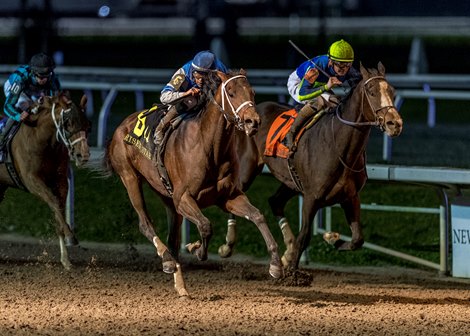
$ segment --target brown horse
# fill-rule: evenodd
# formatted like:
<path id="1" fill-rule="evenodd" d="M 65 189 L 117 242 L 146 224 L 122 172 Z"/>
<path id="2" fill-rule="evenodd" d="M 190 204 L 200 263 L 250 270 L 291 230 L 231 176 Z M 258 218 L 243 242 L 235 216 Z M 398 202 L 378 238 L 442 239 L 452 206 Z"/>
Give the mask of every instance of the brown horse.
<path id="1" fill-rule="evenodd" d="M 118 174 L 127 190 L 131 202 L 138 215 L 140 231 L 155 245 L 158 254 L 162 259 L 164 273 L 174 273 L 176 291 L 181 296 L 188 296 L 177 257 L 179 252 L 181 225 L 184 216 L 197 226 L 202 242 L 193 244 L 191 250 L 201 260 L 207 259 L 207 249 L 212 233 L 211 223 L 204 215 L 200 209 L 215 205 L 230 213 L 247 218 L 256 224 L 264 239 L 271 256 L 269 272 L 273 277 L 278 278 L 282 275 L 282 265 L 277 250 L 277 245 L 261 212 L 251 204 L 246 196 L 238 187 L 238 177 L 239 163 L 235 145 L 235 136 L 236 128 L 242 130 L 246 137 L 251 136 L 258 130 L 259 118 L 253 102 L 254 93 L 243 70 L 238 74 L 226 75 L 217 71 L 217 83 L 201 111 L 184 120 L 179 127 L 170 134 L 164 154 L 164 162 L 172 187 L 172 196 L 165 186 L 153 161 L 143 156 L 137 147 L 126 144 L 123 140 L 136 125 L 139 113 L 135 113 L 126 118 L 116 130 L 105 154 L 105 169 L 109 172 L 113 171 Z M 166 208 L 169 227 L 168 243 L 169 249 L 165 246 L 156 233 L 147 212 L 142 192 L 142 183 L 145 180 L 163 201 Z"/>
<path id="2" fill-rule="evenodd" d="M 72 102 L 68 93 L 62 92 L 56 96 L 48 97 L 42 97 L 32 107 L 30 116 L 20 125 L 14 137 L 7 143 L 9 155 L 0 165 L 0 201 L 4 199 L 6 190 L 10 187 L 20 188 L 38 197 L 48 204 L 55 216 L 56 232 L 59 238 L 61 257 L 61 262 L 66 269 L 71 268 L 66 246 L 78 245 L 78 242 L 66 221 L 65 213 L 66 209 L 66 201 L 69 188 L 67 177 L 70 159 L 74 160 L 79 167 L 87 162 L 90 154 L 87 139 L 90 123 L 85 115 L 86 95 L 83 96 L 79 107 Z"/>
<path id="3" fill-rule="evenodd" d="M 394 89 L 386 80 L 384 67 L 380 62 L 377 69 L 365 69 L 361 64 L 360 69 L 363 79 L 344 99 L 337 109 L 325 115 L 303 134 L 298 145 L 298 150 L 291 159 L 263 155 L 265 149 L 267 134 L 275 118 L 291 108 L 271 102 L 265 102 L 257 105 L 261 120 L 261 128 L 252 141 L 243 138 L 239 139 L 240 160 L 242 164 L 240 180 L 243 191 L 248 188 L 256 175 L 261 173 L 264 162 L 281 185 L 273 196 L 269 198 L 270 207 L 277 218 L 283 234 L 286 250 L 282 258 L 284 266 L 290 269 L 297 269 L 301 255 L 309 244 L 312 234 L 312 223 L 318 209 L 340 203 L 352 231 L 352 239 L 349 243 L 339 240 L 339 234 L 327 232 L 323 238 L 341 250 L 352 250 L 362 247 L 363 239 L 360 222 L 360 202 L 359 193 L 367 179 L 365 152 L 372 126 L 376 126 L 392 138 L 401 134 L 403 124 L 402 119 L 394 104 Z M 299 193 L 303 195 L 302 218 L 301 229 L 296 239 L 290 228 L 284 212 L 287 201 Z M 219 248 L 219 254 L 224 257 L 231 255 L 236 236 L 234 217 L 228 220 L 227 243 Z M 293 169 L 288 168 L 289 161 Z"/>

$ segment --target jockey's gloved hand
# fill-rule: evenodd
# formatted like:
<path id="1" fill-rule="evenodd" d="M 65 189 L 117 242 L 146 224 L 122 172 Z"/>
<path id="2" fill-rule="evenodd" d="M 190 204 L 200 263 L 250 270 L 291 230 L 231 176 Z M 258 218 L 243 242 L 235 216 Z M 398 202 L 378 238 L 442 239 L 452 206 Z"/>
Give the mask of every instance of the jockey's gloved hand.
<path id="1" fill-rule="evenodd" d="M 22 111 L 20 115 L 20 120 L 23 121 L 29 117 L 30 113 L 27 111 Z"/>

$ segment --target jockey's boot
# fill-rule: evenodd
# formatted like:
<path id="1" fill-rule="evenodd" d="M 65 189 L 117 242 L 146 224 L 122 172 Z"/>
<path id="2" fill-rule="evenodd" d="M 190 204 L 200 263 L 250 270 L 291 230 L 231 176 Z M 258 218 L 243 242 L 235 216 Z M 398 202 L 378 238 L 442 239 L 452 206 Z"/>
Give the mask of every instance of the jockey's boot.
<path id="1" fill-rule="evenodd" d="M 317 113 L 318 110 L 313 106 L 307 103 L 299 110 L 298 114 L 291 127 L 289 131 L 286 135 L 286 145 L 289 149 L 289 158 L 297 149 L 295 141 L 295 137 L 297 133 L 301 128 L 307 120 Z"/>
<path id="2" fill-rule="evenodd" d="M 7 136 L 15 123 L 15 120 L 10 118 L 8 118 L 8 119 L 5 123 L 5 124 L 0 133 L 0 150 L 3 149 L 4 146 L 6 141 Z"/>
<path id="3" fill-rule="evenodd" d="M 178 114 L 178 113 L 176 109 L 177 108 L 171 107 L 166 113 L 161 120 L 159 124 L 155 130 L 154 138 L 154 142 L 158 148 L 160 147 L 163 141 L 164 135 L 170 124 L 173 118 L 175 118 Z"/>

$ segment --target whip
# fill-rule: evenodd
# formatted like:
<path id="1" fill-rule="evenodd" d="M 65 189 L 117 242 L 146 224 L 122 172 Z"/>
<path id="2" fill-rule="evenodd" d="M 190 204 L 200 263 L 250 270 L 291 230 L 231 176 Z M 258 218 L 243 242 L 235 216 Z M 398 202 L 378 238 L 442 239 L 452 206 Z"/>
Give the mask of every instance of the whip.
<path id="1" fill-rule="evenodd" d="M 317 69 L 318 70 L 324 75 L 328 78 L 332 77 L 325 71 L 315 63 L 312 60 L 312 59 L 307 56 L 292 40 L 289 40 L 289 43 L 303 56 L 314 65 Z"/>

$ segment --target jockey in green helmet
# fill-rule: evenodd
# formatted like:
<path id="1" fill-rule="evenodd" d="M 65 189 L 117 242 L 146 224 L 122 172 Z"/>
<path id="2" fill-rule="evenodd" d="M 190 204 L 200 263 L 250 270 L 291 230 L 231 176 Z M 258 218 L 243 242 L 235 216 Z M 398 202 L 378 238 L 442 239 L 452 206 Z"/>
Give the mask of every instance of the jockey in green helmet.
<path id="1" fill-rule="evenodd" d="M 292 98 L 298 105 L 299 112 L 289 132 L 286 136 L 286 145 L 290 150 L 291 155 L 296 149 L 294 142 L 295 136 L 305 122 L 319 111 L 325 108 L 336 107 L 339 103 L 339 99 L 331 89 L 340 85 L 343 87 L 353 87 L 360 81 L 362 77 L 359 71 L 352 66 L 354 59 L 354 53 L 353 49 L 349 43 L 342 39 L 331 44 L 326 55 L 321 55 L 313 58 L 302 63 L 290 74 L 287 84 L 288 90 Z"/>

